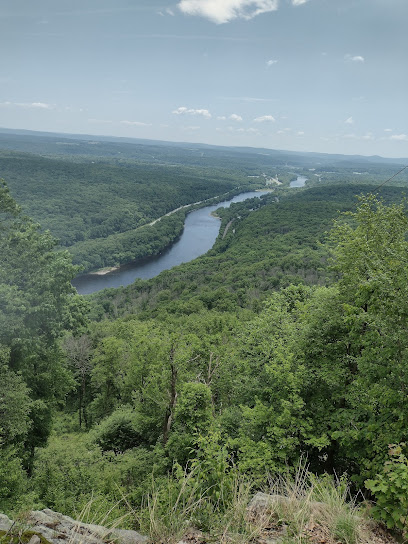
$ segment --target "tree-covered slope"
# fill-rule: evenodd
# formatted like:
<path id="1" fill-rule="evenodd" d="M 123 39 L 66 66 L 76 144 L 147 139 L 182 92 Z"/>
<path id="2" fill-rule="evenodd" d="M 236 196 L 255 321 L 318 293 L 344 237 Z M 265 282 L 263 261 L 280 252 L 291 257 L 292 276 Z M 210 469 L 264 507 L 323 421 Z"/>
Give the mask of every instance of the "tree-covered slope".
<path id="1" fill-rule="evenodd" d="M 336 186 L 292 191 L 277 203 L 275 194 L 233 205 L 229 208 L 217 210 L 222 219 L 219 237 L 213 249 L 203 256 L 191 262 L 163 272 L 159 276 L 148 281 L 138 280 L 128 287 L 95 294 L 92 298 L 102 303 L 98 307 L 99 314 L 146 311 L 149 315 L 157 311 L 190 312 L 200 308 L 228 310 L 237 306 L 241 307 L 258 308 L 260 300 L 273 291 L 291 284 L 305 283 L 311 285 L 326 284 L 330 273 L 327 268 L 327 250 L 322 244 L 336 217 L 341 212 L 354 209 L 358 195 L 366 191 L 367 186 Z M 403 189 L 396 187 L 384 187 L 382 195 L 387 202 L 400 202 L 403 197 Z M 230 225 L 224 237 L 225 228 Z"/>
<path id="2" fill-rule="evenodd" d="M 2 153 L 0 157 L 0 169 L 12 192 L 28 213 L 61 240 L 61 245 L 68 246 L 79 240 L 101 238 L 113 233 L 123 232 L 145 224 L 180 206 L 221 194 L 237 186 L 237 180 L 227 174 L 215 177 L 213 172 L 192 170 L 187 168 L 172 168 L 149 165 L 126 164 L 120 167 L 111 164 L 107 161 L 94 163 L 75 163 L 68 161 L 48 159 L 26 154 Z"/>
<path id="3" fill-rule="evenodd" d="M 284 194 L 291 180 L 302 174 L 307 178 L 307 185 L 366 184 L 373 186 L 394 174 L 401 161 L 374 157 L 354 157 L 245 148 L 226 148 L 193 144 L 174 144 L 162 142 L 114 139 L 70 135 L 0 132 L 0 175 L 7 180 L 12 193 L 31 217 L 37 221 L 71 251 L 75 263 L 81 265 L 85 271 L 122 264 L 143 257 L 158 254 L 177 238 L 182 231 L 183 213 L 148 228 L 143 228 L 156 219 L 179 207 L 232 191 L 265 186 Z M 407 183 L 407 171 L 393 181 L 400 184 Z"/>
<path id="4" fill-rule="evenodd" d="M 2 378 L 0 385 L 0 508 L 10 511 L 14 505 L 47 507 L 70 514 L 83 507 L 94 514 L 102 509 L 115 516 L 126 511 L 137 512 L 128 525 L 137 529 L 152 520 L 152 500 L 166 528 L 170 501 L 194 500 L 198 506 L 192 519 L 195 526 L 209 531 L 234 508 L 240 481 L 254 491 L 283 474 L 291 475 L 305 456 L 313 473 L 322 474 L 327 485 L 333 473 L 345 474 L 372 499 L 377 499 L 377 514 L 391 526 L 406 529 L 400 503 L 407 500 L 401 475 L 408 471 L 405 453 L 406 427 L 407 346 L 408 222 L 403 204 L 386 205 L 369 195 L 356 199 L 357 187 L 300 191 L 277 202 L 274 195 L 223 210 L 223 229 L 216 245 L 207 256 L 125 289 L 98 294 L 92 302 L 97 320 L 87 325 L 83 300 L 75 296 L 68 282 L 74 272 L 66 253 L 55 252 L 52 239 L 23 217 L 4 186 L 1 192 L 1 290 L 3 294 L 0 354 Z M 382 192 L 388 203 L 401 200 L 401 189 L 391 187 Z M 339 218 L 338 209 L 353 211 Z"/>
<path id="5" fill-rule="evenodd" d="M 136 162 L 125 162 L 118 166 L 107 157 L 98 161 L 78 161 L 45 158 L 37 155 L 8 152 L 0 152 L 0 173 L 7 180 L 13 195 L 21 204 L 25 212 L 35 219 L 67 248 L 72 248 L 75 263 L 83 266 L 86 270 L 122 263 L 161 251 L 181 233 L 184 217 L 182 213 L 144 229 L 139 229 L 176 208 L 235 190 L 237 186 L 249 186 L 249 180 L 239 174 L 207 168 L 199 168 L 176 165 L 141 164 Z"/>
<path id="6" fill-rule="evenodd" d="M 45 444 L 51 430 L 53 412 L 71 389 L 73 382 L 64 362 L 64 357 L 59 345 L 59 340 L 65 330 L 79 330 L 86 322 L 86 304 L 76 293 L 70 284 L 78 269 L 72 265 L 70 255 L 65 251 L 56 251 L 56 241 L 47 233 L 42 234 L 38 226 L 22 214 L 21 209 L 12 198 L 6 185 L 0 180 L 0 410 L 0 504 L 13 507 L 13 499 L 24 487 L 24 473 L 21 468 L 21 463 L 29 473 L 32 468 L 35 448 Z"/>

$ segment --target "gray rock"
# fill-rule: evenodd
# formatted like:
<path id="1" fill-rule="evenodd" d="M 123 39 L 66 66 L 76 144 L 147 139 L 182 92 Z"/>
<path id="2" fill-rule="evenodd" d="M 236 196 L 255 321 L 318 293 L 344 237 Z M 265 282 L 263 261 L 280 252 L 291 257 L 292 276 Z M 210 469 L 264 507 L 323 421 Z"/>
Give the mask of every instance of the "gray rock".
<path id="1" fill-rule="evenodd" d="M 3 514 L 0 514 L 0 530 L 3 531 L 8 531 L 11 527 L 13 525 L 13 521 L 8 518 L 9 517 Z"/>
<path id="2" fill-rule="evenodd" d="M 28 519 L 29 522 L 35 525 L 43 525 L 47 527 L 54 527 L 58 525 L 59 521 L 57 517 L 50 515 L 53 511 L 47 510 L 47 514 L 45 511 L 34 511 L 30 512 Z"/>
<path id="3" fill-rule="evenodd" d="M 41 542 L 41 540 L 39 536 L 35 535 L 33 535 L 29 541 L 28 544 L 40 544 Z"/>
<path id="4" fill-rule="evenodd" d="M 49 528 L 45 526 L 40 526 L 36 525 L 32 527 L 32 530 L 34 530 L 39 534 L 41 534 L 44 538 L 50 542 L 55 544 L 58 542 L 56 536 L 57 538 L 57 532 L 53 529 Z"/>
<path id="5" fill-rule="evenodd" d="M 249 504 L 248 509 L 254 513 L 258 513 L 264 510 L 269 509 L 273 509 L 274 507 L 283 505 L 287 504 L 290 500 L 289 498 L 282 495 L 274 494 L 271 495 L 260 492 L 258 492 L 252 499 Z"/>
<path id="6" fill-rule="evenodd" d="M 145 543 L 149 540 L 147 536 L 142 535 L 136 531 L 130 530 L 118 529 L 114 529 L 112 532 L 113 537 L 121 544 L 141 544 Z"/>
<path id="7" fill-rule="evenodd" d="M 63 514 L 47 509 L 39 511 L 31 511 L 27 519 L 28 526 L 52 544 L 64 544 L 64 542 L 71 544 L 103 544 L 114 541 L 118 544 L 147 544 L 148 538 L 135 531 L 130 530 L 106 528 L 100 525 L 83 523 Z M 7 531 L 12 527 L 13 523 L 7 516 L 0 514 L 0 530 Z M 28 544 L 40 544 L 40 540 L 37 536 L 33 537 L 34 541 Z"/>
<path id="8" fill-rule="evenodd" d="M 72 524 L 72 525 L 78 523 L 77 521 L 70 517 L 57 512 L 55 512 L 49 509 L 45 509 L 41 511 L 46 514 L 51 518 L 59 520 L 60 522 Z"/>

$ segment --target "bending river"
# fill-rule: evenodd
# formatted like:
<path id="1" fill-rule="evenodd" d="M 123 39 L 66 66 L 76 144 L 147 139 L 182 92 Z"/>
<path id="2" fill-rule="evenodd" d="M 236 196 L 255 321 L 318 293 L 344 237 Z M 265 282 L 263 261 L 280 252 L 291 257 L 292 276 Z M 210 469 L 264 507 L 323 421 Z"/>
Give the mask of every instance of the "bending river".
<path id="1" fill-rule="evenodd" d="M 121 266 L 116 270 L 104 275 L 90 274 L 84 274 L 76 277 L 72 283 L 77 290 L 79 294 L 90 294 L 106 288 L 125 286 L 131 284 L 138 278 L 149 279 L 157 275 L 161 272 L 183 263 L 188 262 L 206 253 L 213 246 L 218 235 L 221 223 L 219 219 L 210 214 L 220 207 L 229 207 L 231 203 L 243 201 L 247 199 L 262 196 L 266 192 L 256 192 L 252 191 L 239 194 L 230 200 L 221 202 L 215 205 L 209 206 L 193 211 L 186 216 L 183 233 L 177 241 L 161 254 Z"/>

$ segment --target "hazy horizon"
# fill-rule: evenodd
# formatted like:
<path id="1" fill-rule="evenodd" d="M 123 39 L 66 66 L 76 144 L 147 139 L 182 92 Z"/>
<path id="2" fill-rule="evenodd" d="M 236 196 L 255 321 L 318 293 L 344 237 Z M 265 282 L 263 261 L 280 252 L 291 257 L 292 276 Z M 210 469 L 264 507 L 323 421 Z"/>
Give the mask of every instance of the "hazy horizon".
<path id="1" fill-rule="evenodd" d="M 4 0 L 0 16 L 1 39 L 3 48 L 0 100 L 0 124 L 4 128 L 77 134 L 293 151 L 400 158 L 408 156 L 408 115 L 406 105 L 408 73 L 405 67 L 408 36 L 404 28 L 408 15 L 408 3 L 403 0 L 344 0 L 341 4 L 328 0 L 71 0 L 38 0 L 35 6 L 27 0 Z"/>

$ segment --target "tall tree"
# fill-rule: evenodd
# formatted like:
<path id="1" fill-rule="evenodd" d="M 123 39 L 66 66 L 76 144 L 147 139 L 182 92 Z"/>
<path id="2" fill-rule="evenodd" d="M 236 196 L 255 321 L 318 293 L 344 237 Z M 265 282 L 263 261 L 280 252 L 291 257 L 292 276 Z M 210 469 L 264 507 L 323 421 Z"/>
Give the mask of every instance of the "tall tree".
<path id="1" fill-rule="evenodd" d="M 333 267 L 338 276 L 338 281 L 328 296 L 322 293 L 310 303 L 307 309 L 307 320 L 299 339 L 298 349 L 308 371 L 304 392 L 309 414 L 327 437 L 330 444 L 325 452 L 333 466 L 367 477 L 381 466 L 385 459 L 388 444 L 406 440 L 408 417 L 408 246 L 407 239 L 408 221 L 403 204 L 387 206 L 373 196 L 361 197 L 357 211 L 338 221 L 330 236 L 333 255 Z"/>
<path id="2" fill-rule="evenodd" d="M 71 285 L 71 281 L 78 271 L 72 264 L 69 252 L 56 250 L 56 240 L 47 232 L 41 232 L 40 227 L 23 214 L 20 207 L 14 201 L 5 182 L 0 180 L 0 349 L 8 351 L 7 364 L 11 371 L 20 373 L 29 388 L 32 401 L 30 411 L 30 422 L 26 448 L 31 456 L 35 446 L 43 444 L 48 435 L 52 408 L 56 402 L 64 397 L 73 382 L 65 365 L 58 341 L 64 329 L 79 329 L 85 322 L 85 304 Z"/>

